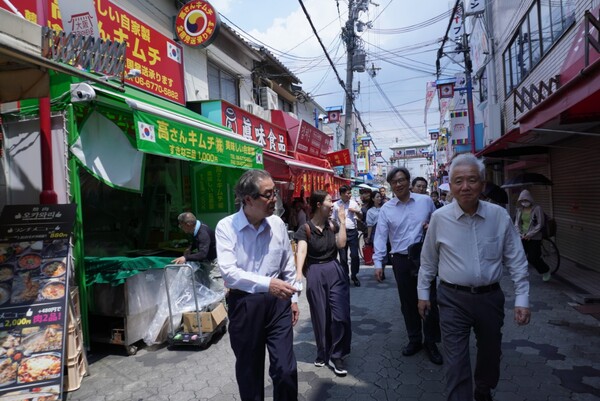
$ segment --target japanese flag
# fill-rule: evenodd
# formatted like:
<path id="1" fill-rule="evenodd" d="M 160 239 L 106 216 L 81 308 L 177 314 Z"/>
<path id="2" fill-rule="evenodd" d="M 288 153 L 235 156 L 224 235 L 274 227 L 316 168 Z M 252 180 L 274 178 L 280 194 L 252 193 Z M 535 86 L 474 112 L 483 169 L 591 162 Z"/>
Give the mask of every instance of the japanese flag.
<path id="1" fill-rule="evenodd" d="M 138 122 L 138 126 L 139 138 L 142 140 L 144 140 L 152 142 L 156 142 L 155 139 L 155 133 L 154 126 L 152 125 L 141 122 Z"/>
<path id="2" fill-rule="evenodd" d="M 177 62 L 177 63 L 181 63 L 181 48 L 174 44 L 170 42 L 167 42 L 167 54 L 169 58 Z"/>

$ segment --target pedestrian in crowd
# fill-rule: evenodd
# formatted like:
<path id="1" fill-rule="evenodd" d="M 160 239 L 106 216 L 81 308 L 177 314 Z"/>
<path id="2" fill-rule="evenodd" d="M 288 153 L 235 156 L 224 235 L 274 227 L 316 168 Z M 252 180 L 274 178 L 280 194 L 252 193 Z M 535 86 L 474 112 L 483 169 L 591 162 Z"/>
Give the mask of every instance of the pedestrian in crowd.
<path id="1" fill-rule="evenodd" d="M 450 169 L 450 189 L 455 198 L 455 202 L 436 211 L 432 216 L 426 236 L 421 256 L 421 266 L 418 279 L 419 311 L 424 320 L 433 310 L 431 282 L 438 276 L 440 281 L 437 293 L 446 367 L 446 395 L 448 401 L 463 401 L 467 400 L 492 401 L 491 390 L 495 388 L 499 380 L 502 337 L 501 329 L 504 319 L 504 294 L 499 284 L 505 266 L 510 273 L 515 286 L 515 301 L 514 318 L 517 324 L 524 325 L 530 321 L 528 302 L 529 285 L 526 259 L 518 235 L 506 210 L 499 206 L 478 200 L 483 187 L 484 164 L 470 154 L 461 154 L 453 160 Z M 470 329 L 475 331 L 477 342 L 477 354 L 474 378 L 475 386 L 474 392 L 469 350 Z"/>
<path id="2" fill-rule="evenodd" d="M 366 220 L 367 228 L 367 234 L 365 237 L 365 244 L 373 245 L 379 214 L 382 204 L 382 198 L 380 192 L 376 191 L 371 191 L 371 202 L 373 206 L 368 209 Z M 382 270 L 381 279 L 384 280 L 385 278 L 385 266 L 387 263 L 388 255 L 386 255 L 382 262 Z"/>
<path id="3" fill-rule="evenodd" d="M 366 218 L 368 210 L 372 207 L 371 195 L 373 191 L 371 188 L 363 188 L 361 187 L 359 191 L 361 212 L 361 218 L 357 220 L 357 227 L 359 234 L 361 231 L 366 238 L 367 233 L 367 229 Z"/>
<path id="4" fill-rule="evenodd" d="M 383 186 L 379 187 L 379 192 L 382 198 L 382 204 L 383 204 L 389 200 L 389 199 L 386 194 L 386 187 L 382 185 Z"/>
<path id="5" fill-rule="evenodd" d="M 440 208 L 445 205 L 439 200 L 439 195 L 438 191 L 432 191 L 430 196 L 437 210 L 438 209 Z"/>
<path id="6" fill-rule="evenodd" d="M 449 202 L 447 200 L 447 192 L 445 191 L 441 191 L 440 196 L 440 202 L 444 205 L 448 204 Z"/>
<path id="7" fill-rule="evenodd" d="M 342 185 L 339 190 L 340 199 L 334 203 L 333 218 L 340 225 L 340 218 L 338 212 L 341 207 L 345 208 L 346 232 L 346 246 L 339 251 L 340 262 L 356 287 L 360 287 L 361 284 L 357 276 L 359 272 L 360 263 L 358 249 L 359 245 L 358 240 L 357 219 L 362 219 L 362 214 L 358 203 L 352 197 L 351 188 L 346 185 Z M 348 249 L 350 253 L 351 266 L 348 265 Z"/>
<path id="8" fill-rule="evenodd" d="M 528 262 L 534 266 L 538 273 L 542 275 L 543 281 L 549 281 L 551 277 L 550 268 L 544 261 L 541 256 L 542 229 L 544 224 L 544 213 L 540 205 L 534 203 L 533 197 L 528 190 L 523 190 L 520 194 L 518 200 L 518 207 L 515 218 L 514 224 L 521 236 L 523 247 L 527 257 Z"/>
<path id="9" fill-rule="evenodd" d="M 421 177 L 418 177 L 414 178 L 411 184 L 413 194 L 414 193 L 427 195 L 427 182 L 425 178 Z"/>
<path id="10" fill-rule="evenodd" d="M 264 378 L 265 346 L 268 350 L 270 363 L 269 373 L 273 383 L 273 400 L 297 400 L 298 389 L 296 360 L 293 349 L 293 326 L 298 321 L 299 313 L 295 283 L 296 273 L 294 257 L 285 225 L 279 217 L 273 215 L 277 193 L 274 183 L 269 173 L 263 170 L 247 170 L 240 178 L 235 187 L 235 194 L 242 204 L 239 211 L 221 220 L 216 227 L 217 252 L 218 262 L 226 287 L 230 289 L 227 297 L 230 343 L 236 358 L 235 369 L 241 400 L 264 400 Z"/>
<path id="11" fill-rule="evenodd" d="M 288 227 L 290 230 L 295 231 L 300 227 L 304 225 L 307 221 L 307 217 L 306 213 L 304 209 L 305 208 L 304 203 L 302 199 L 295 199 L 292 204 L 292 207 L 289 220 Z"/>
<path id="12" fill-rule="evenodd" d="M 416 265 L 408 258 L 408 247 L 421 241 L 432 213 L 436 210 L 429 196 L 410 192 L 410 173 L 405 167 L 396 167 L 388 173 L 387 180 L 390 184 L 395 197 L 382 206 L 379 214 L 374 242 L 375 279 L 382 281 L 383 262 L 387 252 L 386 242 L 389 238 L 391 246 L 391 251 L 390 255 L 394 274 L 396 281 L 403 315 L 409 341 L 402 351 L 403 356 L 412 356 L 424 347 L 431 362 L 442 365 L 443 359 L 437 347 L 436 343 L 440 341 L 439 317 L 436 308 L 432 308 L 427 319 L 421 320 L 418 309 Z M 435 305 L 435 285 L 431 287 L 432 301 Z"/>
<path id="13" fill-rule="evenodd" d="M 317 190 L 312 193 L 309 200 L 312 216 L 309 222 L 299 228 L 295 235 L 298 245 L 296 264 L 297 268 L 297 281 L 301 281 L 304 274 L 306 276 L 307 290 L 306 294 L 310 309 L 311 319 L 317 347 L 317 355 L 313 365 L 321 367 L 328 363 L 337 376 L 345 376 L 347 371 L 343 360 L 350 354 L 351 337 L 350 298 L 348 275 L 337 259 L 338 249 L 342 249 L 346 246 L 345 208 L 338 209 L 339 225 L 329 219 L 333 206 L 332 197 L 325 191 Z"/>
<path id="14" fill-rule="evenodd" d="M 183 212 L 178 217 L 178 221 L 179 227 L 183 232 L 192 236 L 192 240 L 190 246 L 185 250 L 183 255 L 171 261 L 174 264 L 184 264 L 190 262 L 212 262 L 217 258 L 216 249 L 215 233 L 211 228 L 197 219 L 195 215 L 189 212 Z"/>

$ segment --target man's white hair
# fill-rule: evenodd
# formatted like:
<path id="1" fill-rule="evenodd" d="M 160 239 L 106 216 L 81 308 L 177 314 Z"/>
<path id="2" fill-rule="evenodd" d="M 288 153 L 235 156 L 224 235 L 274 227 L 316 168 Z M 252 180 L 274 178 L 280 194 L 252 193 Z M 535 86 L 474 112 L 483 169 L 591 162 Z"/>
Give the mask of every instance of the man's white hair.
<path id="1" fill-rule="evenodd" d="M 454 159 L 453 159 L 450 166 L 449 175 L 449 179 L 452 180 L 453 172 L 456 167 L 461 166 L 472 166 L 476 167 L 479 173 L 480 178 L 483 182 L 485 179 L 485 166 L 482 160 L 477 158 L 472 154 L 468 153 L 457 155 Z"/>

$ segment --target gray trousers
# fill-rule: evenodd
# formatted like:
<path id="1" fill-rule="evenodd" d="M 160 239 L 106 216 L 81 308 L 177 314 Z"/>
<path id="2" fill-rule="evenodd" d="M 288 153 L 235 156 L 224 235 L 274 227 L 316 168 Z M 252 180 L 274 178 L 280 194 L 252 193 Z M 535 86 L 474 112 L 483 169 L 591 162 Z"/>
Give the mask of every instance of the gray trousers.
<path id="1" fill-rule="evenodd" d="M 502 334 L 501 330 L 504 319 L 504 307 L 505 297 L 501 289 L 481 294 L 475 294 L 450 288 L 440 285 L 438 289 L 437 298 L 439 309 L 446 374 L 446 392 L 448 401 L 464 401 L 473 399 L 473 384 L 469 348 L 469 341 L 472 328 L 475 334 L 477 351 L 474 379 L 476 389 L 481 392 L 487 392 L 496 387 L 499 382 Z"/>
<path id="2" fill-rule="evenodd" d="M 319 264 L 311 264 L 307 270 L 307 299 L 309 304 L 312 324 L 317 348 L 317 358 L 326 362 L 331 358 L 343 358 L 350 354 L 350 350 L 352 333 L 351 328 L 349 282 L 347 274 L 336 259 L 330 262 Z"/>

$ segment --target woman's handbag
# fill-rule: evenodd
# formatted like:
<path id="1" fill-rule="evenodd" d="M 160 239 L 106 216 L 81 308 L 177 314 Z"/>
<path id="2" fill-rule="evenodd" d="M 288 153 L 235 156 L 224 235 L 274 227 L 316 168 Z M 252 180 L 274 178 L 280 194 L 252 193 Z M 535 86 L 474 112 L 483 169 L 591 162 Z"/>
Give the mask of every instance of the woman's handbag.
<path id="1" fill-rule="evenodd" d="M 369 266 L 374 264 L 373 258 L 374 252 L 374 248 L 372 244 L 366 244 L 362 247 L 362 251 L 365 265 L 369 265 Z"/>

